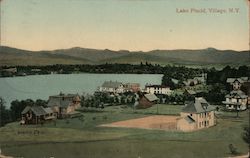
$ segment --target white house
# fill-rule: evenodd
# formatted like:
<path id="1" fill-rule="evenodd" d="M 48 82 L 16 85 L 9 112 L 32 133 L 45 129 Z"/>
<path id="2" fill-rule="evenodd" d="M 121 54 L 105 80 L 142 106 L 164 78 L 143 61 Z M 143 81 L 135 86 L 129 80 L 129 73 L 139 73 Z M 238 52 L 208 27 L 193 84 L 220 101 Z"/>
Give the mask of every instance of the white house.
<path id="1" fill-rule="evenodd" d="M 232 84 L 233 89 L 230 93 L 225 96 L 226 100 L 221 103 L 225 104 L 226 108 L 230 110 L 236 109 L 239 110 L 243 110 L 247 109 L 248 100 L 248 96 L 242 91 L 240 89 L 242 85 L 245 81 L 244 82 L 244 78 L 228 78 L 227 81 L 231 86 Z"/>
<path id="2" fill-rule="evenodd" d="M 163 94 L 170 95 L 172 92 L 168 86 L 160 85 L 146 85 L 145 88 L 145 92 L 149 93 L 150 94 Z"/>
<path id="3" fill-rule="evenodd" d="M 106 81 L 101 85 L 103 86 L 99 87 L 99 91 L 102 92 L 117 93 L 123 93 L 124 91 L 124 85 L 120 82 L 114 81 L 116 82 L 112 81 Z"/>
<path id="4" fill-rule="evenodd" d="M 245 110 L 247 109 L 247 105 L 248 97 L 245 93 L 240 90 L 234 90 L 229 93 L 231 94 L 227 94 L 226 97 L 225 95 L 226 101 L 223 101 L 223 104 L 225 104 L 227 109 L 232 110 L 237 108 L 237 110 Z"/>

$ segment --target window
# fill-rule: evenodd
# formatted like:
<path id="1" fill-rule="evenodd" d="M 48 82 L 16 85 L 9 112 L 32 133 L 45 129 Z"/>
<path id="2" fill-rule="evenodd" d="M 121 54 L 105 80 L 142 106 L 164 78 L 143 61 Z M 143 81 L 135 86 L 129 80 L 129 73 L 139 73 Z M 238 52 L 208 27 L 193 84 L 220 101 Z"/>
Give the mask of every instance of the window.
<path id="1" fill-rule="evenodd" d="M 201 127 L 201 122 L 199 122 L 199 127 Z"/>
<path id="2" fill-rule="evenodd" d="M 192 116 L 192 114 L 189 115 Z"/>

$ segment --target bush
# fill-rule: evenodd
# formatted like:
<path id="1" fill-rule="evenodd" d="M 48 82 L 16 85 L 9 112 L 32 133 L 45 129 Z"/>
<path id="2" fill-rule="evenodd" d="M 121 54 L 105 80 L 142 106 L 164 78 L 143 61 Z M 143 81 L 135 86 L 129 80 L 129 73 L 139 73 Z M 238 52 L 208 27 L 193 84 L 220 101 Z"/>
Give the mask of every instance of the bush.
<path id="1" fill-rule="evenodd" d="M 239 152 L 237 152 L 237 148 L 232 145 L 234 144 L 229 144 L 229 149 L 231 153 L 231 154 L 235 155 Z"/>

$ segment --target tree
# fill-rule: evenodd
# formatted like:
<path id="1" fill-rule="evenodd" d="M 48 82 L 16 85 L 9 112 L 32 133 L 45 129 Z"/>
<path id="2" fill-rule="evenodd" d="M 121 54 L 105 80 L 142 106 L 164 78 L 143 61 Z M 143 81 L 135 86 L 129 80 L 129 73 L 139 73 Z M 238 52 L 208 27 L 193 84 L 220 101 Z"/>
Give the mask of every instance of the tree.
<path id="1" fill-rule="evenodd" d="M 237 148 L 234 146 L 233 145 L 233 144 L 229 144 L 229 149 L 231 153 L 231 154 L 235 155 L 239 152 L 237 152 Z"/>
<path id="2" fill-rule="evenodd" d="M 5 102 L 1 96 L 0 99 L 0 127 L 1 127 L 10 122 L 11 122 L 10 111 L 11 110 L 6 109 L 5 104 Z"/>
<path id="3" fill-rule="evenodd" d="M 170 87 L 170 89 L 175 89 L 175 85 L 171 78 L 166 75 L 164 75 L 162 79 L 162 85 L 165 85 Z"/>
<path id="4" fill-rule="evenodd" d="M 242 138 L 249 146 L 250 149 L 250 131 L 249 126 L 245 126 L 243 130 L 244 130 L 242 137 Z"/>
<path id="5" fill-rule="evenodd" d="M 39 99 L 37 99 L 35 103 L 35 105 L 40 106 L 47 107 L 47 101 Z"/>

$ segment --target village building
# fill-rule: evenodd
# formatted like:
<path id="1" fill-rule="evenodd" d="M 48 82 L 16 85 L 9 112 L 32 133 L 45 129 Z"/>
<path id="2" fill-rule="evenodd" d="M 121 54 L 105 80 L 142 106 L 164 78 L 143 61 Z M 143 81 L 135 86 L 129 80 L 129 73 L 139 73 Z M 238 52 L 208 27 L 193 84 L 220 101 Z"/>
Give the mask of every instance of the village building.
<path id="1" fill-rule="evenodd" d="M 241 86 L 248 80 L 243 77 L 244 78 L 229 78 L 227 79 L 227 83 L 229 83 L 232 87 L 233 90 L 228 94 L 225 96 L 226 100 L 222 102 L 226 107 L 226 109 L 231 110 L 246 110 L 247 108 L 248 100 L 248 96 L 241 90 Z"/>
<path id="2" fill-rule="evenodd" d="M 103 86 L 99 87 L 99 91 L 102 92 L 117 93 L 123 93 L 124 91 L 124 85 L 120 82 L 114 81 L 116 82 L 112 81 L 106 81 L 101 85 Z"/>
<path id="3" fill-rule="evenodd" d="M 246 92 L 248 96 L 248 105 L 250 105 L 250 78 L 247 78 L 249 79 L 245 81 L 243 85 L 246 89 L 247 92 Z"/>
<path id="4" fill-rule="evenodd" d="M 18 71 L 16 67 L 14 67 L 10 68 L 0 69 L 0 76 L 2 76 L 7 77 L 16 75 Z"/>
<path id="5" fill-rule="evenodd" d="M 244 82 L 245 81 L 241 79 L 243 78 L 228 78 L 226 82 L 230 84 L 231 85 L 232 85 L 233 90 L 239 90 Z"/>
<path id="6" fill-rule="evenodd" d="M 248 97 L 243 91 L 239 90 L 234 90 L 229 93 L 231 94 L 228 94 L 225 96 L 226 100 L 222 102 L 224 103 L 222 104 L 225 104 L 227 109 L 232 110 L 246 110 L 247 108 Z"/>
<path id="7" fill-rule="evenodd" d="M 131 92 L 136 93 L 140 91 L 140 84 L 138 83 L 127 83 L 125 84 L 124 85 L 124 91 L 127 92 Z"/>
<path id="8" fill-rule="evenodd" d="M 199 76 L 195 77 L 191 79 L 187 79 L 186 81 L 183 81 L 184 85 L 187 86 L 194 86 L 200 84 L 206 84 L 207 76 L 207 74 L 205 73 L 203 73 Z"/>
<path id="9" fill-rule="evenodd" d="M 162 85 L 146 85 L 145 88 L 145 92 L 151 94 L 161 94 L 170 95 L 172 92 L 172 90 L 170 90 L 170 87 Z"/>
<path id="10" fill-rule="evenodd" d="M 215 117 L 215 107 L 211 106 L 204 98 L 195 98 L 195 101 L 190 102 L 183 108 L 181 114 L 180 112 L 181 117 L 178 119 L 177 124 L 177 129 L 183 131 L 192 131 L 210 127 L 215 125 L 216 124 Z"/>
<path id="11" fill-rule="evenodd" d="M 75 110 L 80 108 L 81 106 L 80 104 L 81 100 L 79 95 L 77 94 L 66 94 L 60 93 L 59 95 L 51 96 L 49 97 L 48 106 L 49 107 L 51 107 L 55 113 L 56 112 L 58 114 L 58 118 L 62 118 L 66 117 L 75 111 Z"/>
<path id="12" fill-rule="evenodd" d="M 151 107 L 155 104 L 156 104 L 159 99 L 158 98 L 155 94 L 146 94 L 142 95 L 140 98 L 139 96 L 139 100 L 136 106 L 138 108 L 147 108 Z"/>
<path id="13" fill-rule="evenodd" d="M 199 83 L 197 79 L 188 79 L 185 81 L 183 81 L 184 85 L 187 86 L 193 86 L 198 84 Z"/>
<path id="14" fill-rule="evenodd" d="M 15 67 L 10 68 L 2 69 L 2 71 L 9 72 L 15 74 L 13 73 L 17 73 L 17 68 Z"/>
<path id="15" fill-rule="evenodd" d="M 30 70 L 33 72 L 41 72 L 43 70 L 35 68 Z"/>
<path id="16" fill-rule="evenodd" d="M 45 108 L 41 106 L 28 106 L 21 112 L 22 116 L 21 124 L 38 124 L 46 122 L 44 121 L 52 120 L 56 119 L 56 115 L 55 114 L 51 108 Z"/>
<path id="17" fill-rule="evenodd" d="M 193 78 L 198 81 L 198 83 L 202 84 L 206 84 L 207 78 L 207 73 L 203 73 L 199 76 Z"/>

